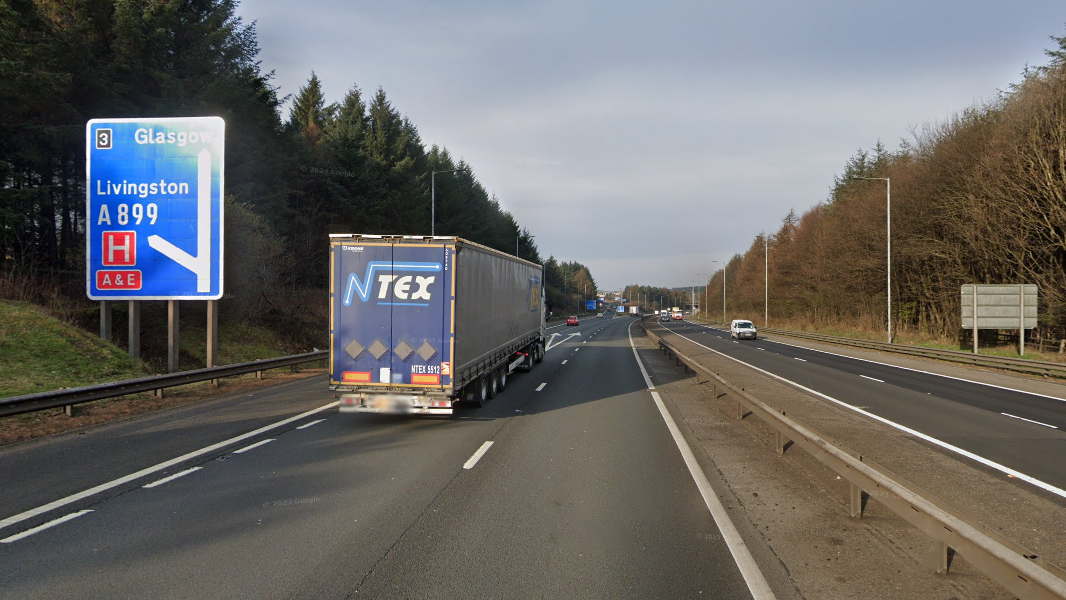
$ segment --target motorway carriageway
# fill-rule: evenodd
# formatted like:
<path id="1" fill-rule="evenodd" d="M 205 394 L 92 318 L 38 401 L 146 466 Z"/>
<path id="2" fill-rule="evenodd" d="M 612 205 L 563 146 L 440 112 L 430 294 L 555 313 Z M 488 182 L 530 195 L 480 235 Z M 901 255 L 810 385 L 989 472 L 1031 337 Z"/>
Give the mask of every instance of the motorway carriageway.
<path id="1" fill-rule="evenodd" d="M 583 318 L 579 327 L 552 326 L 553 343 L 542 364 L 508 378 L 505 391 L 483 409 L 461 408 L 451 417 L 411 417 L 337 413 L 322 376 L 0 449 L 0 598 L 197 597 L 495 597 L 774 598 L 772 592 L 652 386 L 629 336 L 635 319 L 607 317 Z"/>
<path id="2" fill-rule="evenodd" d="M 818 394 L 828 400 L 915 434 L 929 442 L 1034 485 L 1063 499 L 1066 495 L 1066 431 L 1066 400 L 1039 394 L 805 348 L 786 342 L 786 338 L 731 341 L 729 331 L 690 322 L 668 322 L 663 326 L 677 336 Z"/>

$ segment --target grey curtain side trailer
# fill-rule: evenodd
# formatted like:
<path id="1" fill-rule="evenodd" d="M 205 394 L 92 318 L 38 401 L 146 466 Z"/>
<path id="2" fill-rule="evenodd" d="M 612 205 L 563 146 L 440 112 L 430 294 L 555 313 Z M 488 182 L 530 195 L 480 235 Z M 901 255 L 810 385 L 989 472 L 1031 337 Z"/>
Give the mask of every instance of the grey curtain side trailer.
<path id="1" fill-rule="evenodd" d="M 543 266 L 456 237 L 385 236 L 330 234 L 330 388 L 339 398 L 341 412 L 371 412 L 451 414 L 454 402 L 461 399 L 481 406 L 505 386 L 508 374 L 517 369 L 528 369 L 543 358 L 545 341 Z"/>

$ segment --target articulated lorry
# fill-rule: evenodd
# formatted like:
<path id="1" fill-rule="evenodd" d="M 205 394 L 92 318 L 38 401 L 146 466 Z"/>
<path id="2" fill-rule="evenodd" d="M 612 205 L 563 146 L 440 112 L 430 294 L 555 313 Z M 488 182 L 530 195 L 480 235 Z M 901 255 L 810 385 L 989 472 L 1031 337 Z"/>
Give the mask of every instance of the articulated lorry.
<path id="1" fill-rule="evenodd" d="M 528 370 L 543 359 L 545 344 L 543 266 L 459 238 L 330 234 L 330 389 L 339 398 L 340 412 L 373 412 L 451 415 L 456 400 L 481 406 L 505 388 L 508 375 L 517 370 Z"/>

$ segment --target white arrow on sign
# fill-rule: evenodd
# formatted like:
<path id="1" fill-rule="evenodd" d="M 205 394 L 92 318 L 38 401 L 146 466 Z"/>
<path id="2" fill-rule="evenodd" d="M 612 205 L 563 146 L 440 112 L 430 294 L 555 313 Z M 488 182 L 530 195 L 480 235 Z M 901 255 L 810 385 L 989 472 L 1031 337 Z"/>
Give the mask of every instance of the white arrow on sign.
<path id="1" fill-rule="evenodd" d="M 211 153 L 205 148 L 198 153 L 197 162 L 197 255 L 194 257 L 158 235 L 152 235 L 147 238 L 149 246 L 193 272 L 197 277 L 197 292 L 211 292 L 211 286 Z"/>

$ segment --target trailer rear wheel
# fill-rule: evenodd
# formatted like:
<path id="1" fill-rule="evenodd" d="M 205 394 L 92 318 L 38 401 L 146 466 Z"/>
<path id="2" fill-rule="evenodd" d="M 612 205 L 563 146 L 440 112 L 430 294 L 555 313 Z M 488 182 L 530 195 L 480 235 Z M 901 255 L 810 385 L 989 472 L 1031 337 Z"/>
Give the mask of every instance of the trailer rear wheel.
<path id="1" fill-rule="evenodd" d="M 470 391 L 467 396 L 468 400 L 472 406 L 479 407 L 484 407 L 488 400 L 488 387 L 484 376 L 470 385 Z"/>
<path id="2" fill-rule="evenodd" d="M 499 391 L 499 371 L 497 370 L 485 376 L 488 381 L 488 391 L 489 399 L 494 399 L 497 395 Z"/>
<path id="3" fill-rule="evenodd" d="M 507 365 L 501 367 L 499 371 L 499 378 L 498 391 L 503 392 L 506 386 L 508 374 Z"/>
<path id="4" fill-rule="evenodd" d="M 535 355 L 534 362 L 539 363 L 543 362 L 544 354 L 544 350 L 542 344 L 536 344 L 534 352 Z"/>

